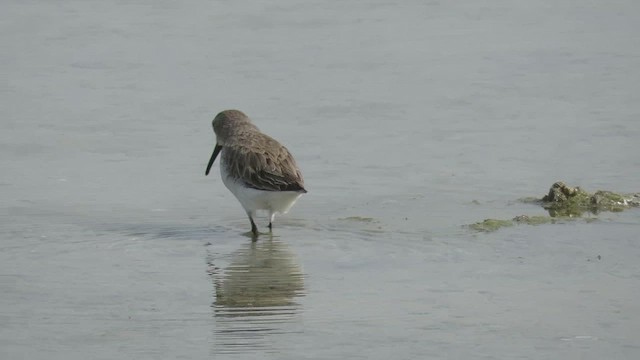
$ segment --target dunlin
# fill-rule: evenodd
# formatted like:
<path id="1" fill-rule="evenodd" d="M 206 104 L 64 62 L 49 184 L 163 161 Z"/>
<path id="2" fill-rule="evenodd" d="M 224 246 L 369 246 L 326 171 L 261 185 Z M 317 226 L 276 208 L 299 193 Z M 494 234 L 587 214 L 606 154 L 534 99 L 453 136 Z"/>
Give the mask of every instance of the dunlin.
<path id="1" fill-rule="evenodd" d="M 254 220 L 257 210 L 267 210 L 269 218 L 270 231 L 276 213 L 287 213 L 300 196 L 306 192 L 302 175 L 293 157 L 287 149 L 277 141 L 259 130 L 243 112 L 236 110 L 226 110 L 219 113 L 213 120 L 212 124 L 216 139 L 216 144 L 206 169 L 205 176 L 209 174 L 211 167 L 219 153 L 221 153 L 220 170 L 223 182 L 239 201 L 248 215 L 254 237 L 258 235 L 258 230 Z"/>

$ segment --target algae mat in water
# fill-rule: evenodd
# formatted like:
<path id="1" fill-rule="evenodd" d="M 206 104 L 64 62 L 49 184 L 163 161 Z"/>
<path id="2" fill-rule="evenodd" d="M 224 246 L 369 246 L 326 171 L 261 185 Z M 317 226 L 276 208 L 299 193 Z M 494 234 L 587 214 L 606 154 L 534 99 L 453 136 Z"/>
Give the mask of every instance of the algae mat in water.
<path id="1" fill-rule="evenodd" d="M 537 225 L 551 223 L 560 223 L 580 219 L 584 221 L 593 221 L 597 218 L 584 216 L 591 214 L 596 215 L 601 212 L 607 211 L 612 212 L 619 212 L 634 207 L 640 206 L 640 193 L 628 194 L 621 194 L 609 191 L 599 190 L 592 194 L 579 187 L 570 187 L 560 180 L 552 185 L 547 195 L 540 198 L 529 198 L 519 199 L 523 202 L 539 204 L 549 212 L 549 216 L 535 216 L 519 215 L 509 220 L 503 219 L 489 219 L 466 226 L 476 231 L 487 232 L 495 231 L 501 228 L 520 224 Z"/>

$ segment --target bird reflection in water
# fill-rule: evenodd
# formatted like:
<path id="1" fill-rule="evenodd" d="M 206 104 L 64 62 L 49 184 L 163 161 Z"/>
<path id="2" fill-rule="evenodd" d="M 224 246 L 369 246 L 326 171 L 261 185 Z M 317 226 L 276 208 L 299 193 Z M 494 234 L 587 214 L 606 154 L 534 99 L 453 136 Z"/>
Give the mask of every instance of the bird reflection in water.
<path id="1" fill-rule="evenodd" d="M 305 295 L 303 274 L 300 267 L 295 260 L 295 256 L 284 243 L 274 238 L 268 240 L 248 243 L 231 255 L 230 264 L 222 269 L 215 266 L 219 259 L 209 256 L 208 263 L 215 291 L 212 307 L 216 322 L 215 337 L 215 353 L 222 353 L 256 351 L 277 351 L 277 335 L 299 332 L 302 325 L 298 315 L 300 306 L 295 299 Z"/>

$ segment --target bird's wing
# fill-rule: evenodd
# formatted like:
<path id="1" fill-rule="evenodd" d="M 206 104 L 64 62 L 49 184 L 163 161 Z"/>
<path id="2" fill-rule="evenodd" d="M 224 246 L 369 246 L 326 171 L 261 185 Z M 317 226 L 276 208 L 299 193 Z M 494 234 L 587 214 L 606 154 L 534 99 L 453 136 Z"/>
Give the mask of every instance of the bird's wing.
<path id="1" fill-rule="evenodd" d="M 291 191 L 306 192 L 302 175 L 289 151 L 275 140 L 262 134 L 264 137 L 257 139 L 248 139 L 242 144 L 225 145 L 223 153 L 224 161 L 230 176 L 240 179 L 251 188 L 268 191 Z M 261 146 L 256 146 L 258 139 Z"/>

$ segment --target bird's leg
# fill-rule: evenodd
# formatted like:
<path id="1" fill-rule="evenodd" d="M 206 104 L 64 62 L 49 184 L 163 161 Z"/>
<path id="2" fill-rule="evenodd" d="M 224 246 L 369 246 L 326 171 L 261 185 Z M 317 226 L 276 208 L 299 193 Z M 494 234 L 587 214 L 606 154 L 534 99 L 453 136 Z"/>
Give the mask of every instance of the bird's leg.
<path id="1" fill-rule="evenodd" d="M 275 213 L 270 212 L 269 215 L 269 217 L 270 221 L 268 226 L 270 231 L 272 231 L 272 226 L 273 228 L 272 224 L 274 220 L 275 216 Z"/>
<path id="2" fill-rule="evenodd" d="M 255 238 L 256 237 L 258 236 L 258 229 L 254 221 L 251 213 L 249 212 L 247 212 L 247 214 L 250 220 L 251 226 L 251 231 Z"/>

